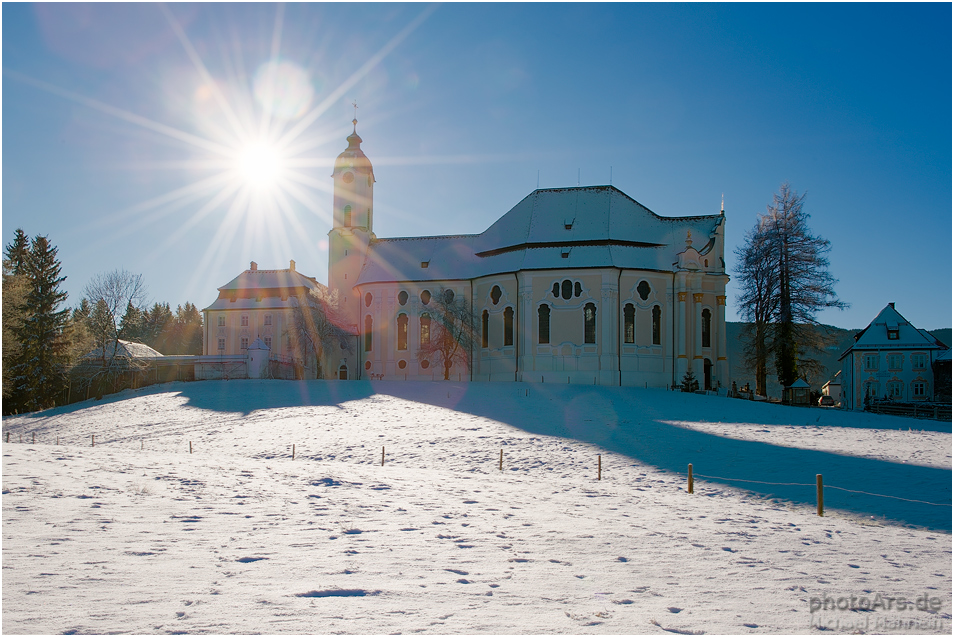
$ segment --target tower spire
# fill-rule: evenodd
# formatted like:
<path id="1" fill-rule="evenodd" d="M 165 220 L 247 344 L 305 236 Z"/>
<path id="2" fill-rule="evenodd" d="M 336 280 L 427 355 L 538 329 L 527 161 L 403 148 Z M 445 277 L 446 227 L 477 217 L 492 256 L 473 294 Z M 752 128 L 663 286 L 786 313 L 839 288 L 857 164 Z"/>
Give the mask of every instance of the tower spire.
<path id="1" fill-rule="evenodd" d="M 720 211 L 723 216 L 724 214 L 724 193 L 722 193 L 722 201 Z"/>
<path id="2" fill-rule="evenodd" d="M 353 108 L 354 107 L 353 132 L 356 133 L 356 128 L 357 120 L 356 116 L 358 107 L 356 100 L 355 99 L 352 103 Z"/>

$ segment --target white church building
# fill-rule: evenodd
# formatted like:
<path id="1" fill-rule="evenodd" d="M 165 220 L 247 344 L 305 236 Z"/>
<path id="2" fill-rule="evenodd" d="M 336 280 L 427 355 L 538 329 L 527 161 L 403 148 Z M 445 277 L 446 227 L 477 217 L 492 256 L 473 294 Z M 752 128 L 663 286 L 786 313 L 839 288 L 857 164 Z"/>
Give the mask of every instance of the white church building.
<path id="1" fill-rule="evenodd" d="M 613 186 L 536 189 L 479 235 L 379 238 L 373 233 L 374 170 L 356 131 L 347 137 L 348 147 L 334 162 L 333 226 L 329 233 L 329 288 L 338 292 L 356 343 L 355 353 L 335 352 L 326 364 L 329 377 L 434 380 L 445 377 L 441 362 L 418 356 L 421 340 L 429 338 L 433 305 L 430 299 L 441 287 L 469 300 L 478 332 L 467 362 L 453 365 L 450 379 L 666 387 L 678 384 L 690 367 L 703 389 L 729 386 L 725 325 L 725 287 L 728 280 L 724 258 L 725 214 L 672 217 L 659 216 Z"/>

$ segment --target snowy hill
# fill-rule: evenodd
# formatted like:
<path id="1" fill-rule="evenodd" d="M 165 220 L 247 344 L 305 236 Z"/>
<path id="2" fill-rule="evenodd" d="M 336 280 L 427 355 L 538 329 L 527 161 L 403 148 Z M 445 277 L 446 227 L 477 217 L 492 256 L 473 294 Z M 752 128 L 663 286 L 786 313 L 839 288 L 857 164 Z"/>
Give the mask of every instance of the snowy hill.
<path id="1" fill-rule="evenodd" d="M 121 632 L 462 633 L 681 633 L 812 632 L 812 621 L 845 632 L 876 621 L 917 620 L 921 632 L 951 632 L 951 506 L 951 480 L 951 424 L 817 409 L 803 409 L 660 391 L 576 386 L 501 384 L 232 381 L 167 384 L 4 421 L 3 500 L 3 627 L 4 633 Z M 812 597 L 878 594 L 897 597 L 937 596 L 941 610 L 809 612 Z M 815 473 L 824 474 L 826 517 L 815 516 Z M 691 462 L 697 475 L 694 495 L 685 492 L 685 466 Z"/>

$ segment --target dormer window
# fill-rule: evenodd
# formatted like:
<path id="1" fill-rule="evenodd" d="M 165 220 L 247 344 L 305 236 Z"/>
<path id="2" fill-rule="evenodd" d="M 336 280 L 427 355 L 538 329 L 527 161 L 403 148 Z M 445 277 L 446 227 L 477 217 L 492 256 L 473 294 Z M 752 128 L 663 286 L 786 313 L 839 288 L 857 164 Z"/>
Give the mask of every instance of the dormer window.
<path id="1" fill-rule="evenodd" d="M 421 268 L 424 269 L 428 268 L 429 266 L 429 261 L 421 261 Z"/>
<path id="2" fill-rule="evenodd" d="M 887 338 L 890 340 L 899 340 L 899 327 L 897 323 L 888 323 L 886 327 L 887 327 Z"/>
<path id="3" fill-rule="evenodd" d="M 565 219 L 564 222 L 564 226 L 566 230 L 571 230 L 575 221 L 575 217 L 574 219 Z"/>

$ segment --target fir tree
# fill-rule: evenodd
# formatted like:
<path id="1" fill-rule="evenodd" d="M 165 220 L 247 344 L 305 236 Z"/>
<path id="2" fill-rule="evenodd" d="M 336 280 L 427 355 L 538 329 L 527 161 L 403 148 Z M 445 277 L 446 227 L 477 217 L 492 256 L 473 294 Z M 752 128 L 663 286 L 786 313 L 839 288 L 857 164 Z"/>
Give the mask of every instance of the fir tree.
<path id="1" fill-rule="evenodd" d="M 126 310 L 120 321 L 118 332 L 118 337 L 121 339 L 134 342 L 142 342 L 145 328 L 145 313 L 130 300 L 127 304 Z"/>
<path id="2" fill-rule="evenodd" d="M 30 241 L 28 237 L 21 228 L 16 228 L 14 240 L 5 247 L 4 257 L 10 264 L 11 273 L 15 275 L 21 274 L 25 263 L 30 253 Z"/>
<path id="3" fill-rule="evenodd" d="M 58 288 L 67 277 L 60 276 L 61 265 L 56 257 L 58 249 L 50 244 L 47 237 L 38 236 L 33 239 L 30 252 L 21 269 L 28 279 L 28 287 L 24 302 L 20 307 L 25 317 L 21 325 L 15 328 L 14 335 L 21 346 L 12 366 L 12 403 L 18 411 L 33 411 L 53 406 L 65 387 L 65 374 L 68 361 L 68 340 L 64 332 L 67 326 L 69 310 L 59 308 L 68 295 Z"/>
<path id="4" fill-rule="evenodd" d="M 683 392 L 691 393 L 699 390 L 699 384 L 690 367 L 687 371 L 682 380 L 681 388 Z"/>
<path id="5" fill-rule="evenodd" d="M 5 411 L 12 413 L 11 400 L 13 387 L 12 378 L 12 365 L 17 358 L 21 348 L 15 332 L 22 325 L 25 315 L 23 310 L 28 284 L 28 280 L 24 274 L 15 275 L 12 271 L 12 263 L 4 259 L 2 277 L 2 367 L 3 371 L 2 386 Z"/>

